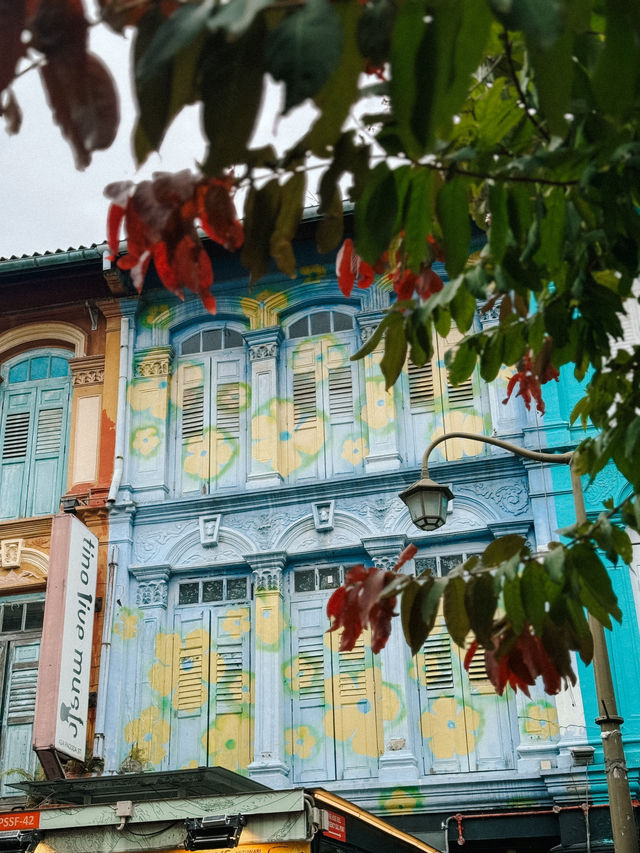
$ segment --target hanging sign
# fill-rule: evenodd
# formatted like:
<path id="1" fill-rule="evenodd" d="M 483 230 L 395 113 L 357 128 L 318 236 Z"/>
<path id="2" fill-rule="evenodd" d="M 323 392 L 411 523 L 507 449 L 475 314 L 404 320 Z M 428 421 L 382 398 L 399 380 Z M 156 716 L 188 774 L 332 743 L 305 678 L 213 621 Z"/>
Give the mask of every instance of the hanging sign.
<path id="1" fill-rule="evenodd" d="M 39 752 L 53 749 L 61 755 L 81 761 L 85 759 L 90 674 L 97 573 L 98 539 L 83 523 L 69 513 L 54 516 L 52 523 L 51 546 L 34 723 L 34 749 Z"/>

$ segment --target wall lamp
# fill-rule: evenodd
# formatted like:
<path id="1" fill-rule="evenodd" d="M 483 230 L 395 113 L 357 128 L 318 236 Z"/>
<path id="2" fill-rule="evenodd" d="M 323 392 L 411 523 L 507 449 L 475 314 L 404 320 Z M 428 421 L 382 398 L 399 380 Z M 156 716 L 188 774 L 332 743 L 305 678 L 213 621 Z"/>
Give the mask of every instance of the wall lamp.
<path id="1" fill-rule="evenodd" d="M 185 848 L 191 851 L 230 848 L 238 846 L 242 829 L 247 823 L 246 817 L 242 814 L 235 815 L 217 815 L 186 819 L 185 826 L 187 833 Z"/>

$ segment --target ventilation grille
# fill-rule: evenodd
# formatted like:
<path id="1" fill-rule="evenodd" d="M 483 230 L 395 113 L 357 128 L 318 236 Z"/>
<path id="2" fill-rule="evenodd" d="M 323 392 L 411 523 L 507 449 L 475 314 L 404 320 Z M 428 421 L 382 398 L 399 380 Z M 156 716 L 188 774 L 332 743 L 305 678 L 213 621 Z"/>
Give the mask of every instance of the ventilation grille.
<path id="1" fill-rule="evenodd" d="M 414 412 L 424 412 L 433 411 L 434 405 L 434 385 L 432 363 L 427 363 L 421 367 L 418 367 L 409 361 L 408 370 L 409 384 L 410 409 Z"/>
<path id="2" fill-rule="evenodd" d="M 216 660 L 216 703 L 235 704 L 241 704 L 244 697 L 248 702 L 248 697 L 243 696 L 244 675 L 243 670 L 243 656 L 241 646 L 236 649 L 218 649 L 218 654 Z"/>
<path id="3" fill-rule="evenodd" d="M 7 414 L 2 459 L 6 460 L 26 457 L 28 442 L 30 415 L 29 411 L 20 413 L 11 413 Z"/>
<path id="4" fill-rule="evenodd" d="M 315 374 L 311 372 L 293 374 L 293 396 L 294 418 L 294 426 L 300 425 L 316 418 L 316 385 Z"/>
<path id="5" fill-rule="evenodd" d="M 423 647 L 424 657 L 424 675 L 427 691 L 431 693 L 438 693 L 444 691 L 451 691 L 453 687 L 453 674 L 451 640 L 449 635 L 445 630 L 436 634 L 432 633 L 427 639 Z"/>
<path id="6" fill-rule="evenodd" d="M 353 393 L 352 374 L 351 367 L 334 368 L 329 371 L 329 409 L 331 417 L 353 416 Z"/>
<path id="7" fill-rule="evenodd" d="M 300 641 L 299 654 L 299 664 L 298 691 L 300 699 L 316 703 L 324 701 L 324 637 L 318 638 L 306 638 Z"/>
<path id="8" fill-rule="evenodd" d="M 232 382 L 218 385 L 216 392 L 216 428 L 220 431 L 229 436 L 237 438 L 240 433 L 240 391 L 238 382 Z"/>
<path id="9" fill-rule="evenodd" d="M 204 390 L 203 386 L 184 388 L 183 399 L 182 428 L 184 438 L 198 436 L 202 436 L 204 429 Z"/>
<path id="10" fill-rule="evenodd" d="M 45 455 L 56 455 L 60 450 L 62 435 L 62 428 L 63 412 L 61 408 L 53 409 L 41 410 L 38 415 L 36 442 L 36 455 L 40 456 Z"/>
<path id="11" fill-rule="evenodd" d="M 13 669 L 10 692 L 7 710 L 7 722 L 12 723 L 23 717 L 33 715 L 35 705 L 38 671 L 37 666 L 23 669 Z"/>

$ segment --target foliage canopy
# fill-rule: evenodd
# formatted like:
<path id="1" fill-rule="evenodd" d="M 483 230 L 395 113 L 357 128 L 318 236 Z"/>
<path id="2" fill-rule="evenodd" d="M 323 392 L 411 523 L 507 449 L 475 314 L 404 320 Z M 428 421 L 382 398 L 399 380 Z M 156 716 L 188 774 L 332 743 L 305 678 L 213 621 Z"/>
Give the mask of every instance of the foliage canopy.
<path id="1" fill-rule="evenodd" d="M 402 592 L 402 621 L 409 643 L 415 651 L 430 631 L 440 599 L 451 635 L 462 644 L 471 630 L 499 690 L 507 683 L 525 688 L 541 674 L 550 693 L 573 676 L 568 649 L 576 649 L 588 663 L 593 647 L 583 607 L 607 626 L 621 615 L 601 558 L 631 560 L 629 539 L 616 522 L 640 528 L 640 350 L 636 346 L 611 352 L 638 276 L 640 232 L 640 5 L 622 0 L 226 0 L 100 0 L 101 19 L 114 29 L 132 33 L 137 107 L 135 154 L 138 164 L 159 147 L 171 122 L 184 106 L 200 102 L 208 152 L 197 174 L 160 175 L 150 182 L 111 184 L 110 241 L 115 253 L 124 220 L 130 256 L 119 260 L 140 287 L 152 259 L 165 285 L 180 295 L 185 286 L 201 294 L 212 311 L 212 271 L 195 226 L 230 248 L 239 250 L 254 282 L 264 274 L 271 258 L 286 275 L 296 274 L 291 241 L 302 215 L 308 165 L 321 166 L 318 244 L 322 252 L 337 248 L 343 239 L 342 185 L 355 205 L 355 242 L 346 241 L 337 259 L 342 290 L 370 285 L 375 273 L 388 273 L 398 297 L 360 357 L 384 340 L 383 369 L 388 387 L 395 382 L 408 354 L 417 366 L 431 359 L 434 333 L 446 335 L 453 322 L 465 336 L 449 366 L 453 383 L 464 382 L 479 363 L 481 377 L 491 382 L 503 365 L 517 365 L 511 389 L 543 409 L 540 387 L 566 363 L 589 386 L 571 418 L 599 429 L 580 444 L 578 469 L 593 476 L 612 460 L 630 484 L 629 498 L 597 519 L 567 531 L 568 545 L 555 544 L 542 559 L 531 554 L 520 537 L 504 537 L 446 579 L 396 577 L 385 593 L 379 577 L 360 569 L 331 612 L 339 623 L 348 609 L 359 624 L 391 618 L 393 596 Z M 73 148 L 78 166 L 86 166 L 95 150 L 111 145 L 118 124 L 117 96 L 105 65 L 87 51 L 87 22 L 81 0 L 0 0 L 0 104 L 11 131 L 19 128 L 19 109 L 10 85 L 25 58 L 37 61 L 56 121 Z M 283 115 L 310 98 L 317 107 L 302 137 L 280 156 L 271 148 L 250 148 L 267 75 L 284 84 Z M 478 302 L 487 310 L 499 305 L 500 324 L 477 333 L 471 329 Z M 472 219 L 487 235 L 480 255 L 468 259 Z M 231 196 L 238 186 L 248 187 L 244 227 L 238 222 Z M 444 259 L 450 280 L 445 286 L 431 268 L 436 257 Z"/>

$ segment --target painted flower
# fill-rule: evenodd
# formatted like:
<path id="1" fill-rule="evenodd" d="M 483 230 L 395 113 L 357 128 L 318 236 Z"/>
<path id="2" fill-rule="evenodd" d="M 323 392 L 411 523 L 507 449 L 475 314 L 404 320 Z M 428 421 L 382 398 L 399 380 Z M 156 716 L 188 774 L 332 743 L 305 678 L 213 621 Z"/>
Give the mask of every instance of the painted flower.
<path id="1" fill-rule="evenodd" d="M 380 430 L 388 427 L 394 423 L 393 391 L 385 391 L 384 382 L 381 380 L 367 381 L 367 403 L 361 408 L 361 419 L 372 429 Z"/>
<path id="2" fill-rule="evenodd" d="M 453 411 L 445 415 L 446 427 L 440 426 L 431 434 L 431 442 L 448 432 L 458 432 L 483 433 L 483 419 L 478 415 L 465 413 L 461 411 Z M 483 452 L 484 445 L 480 442 L 467 439 L 449 439 L 446 443 L 446 449 L 443 451 L 449 461 L 460 459 L 464 456 L 474 456 Z"/>
<path id="3" fill-rule="evenodd" d="M 223 474 L 232 462 L 238 452 L 238 444 L 237 439 L 232 439 L 214 429 L 208 430 L 204 440 L 198 438 L 185 445 L 183 449 L 183 468 L 186 473 L 199 480 L 215 479 Z"/>
<path id="4" fill-rule="evenodd" d="M 133 450 L 144 456 L 148 456 L 155 452 L 160 443 L 160 439 L 158 435 L 158 429 L 155 427 L 143 427 L 135 431 L 131 442 Z"/>
<path id="5" fill-rule="evenodd" d="M 156 304 L 148 306 L 147 310 L 142 314 L 140 322 L 145 327 L 151 328 L 157 324 L 159 320 L 169 316 L 169 306 L 165 304 Z"/>
<path id="6" fill-rule="evenodd" d="M 286 753 L 291 756 L 296 755 L 303 760 L 308 759 L 311 755 L 317 742 L 317 738 L 308 726 L 305 725 L 297 727 L 291 728 L 285 730 Z"/>
<path id="7" fill-rule="evenodd" d="M 249 710 L 244 714 L 224 714 L 217 717 L 214 724 L 202 737 L 201 742 L 205 750 L 209 752 L 210 763 L 216 766 L 223 767 L 235 772 L 241 772 L 245 771 L 250 759 L 249 755 L 250 745 L 250 723 Z"/>
<path id="8" fill-rule="evenodd" d="M 171 697 L 174 706 L 186 711 L 195 710 L 203 705 L 207 698 L 206 674 L 211 666 L 215 670 L 217 655 L 209 662 L 209 633 L 203 630 L 197 629 L 188 634 L 183 640 L 178 633 L 170 634 L 160 632 L 156 635 L 155 646 L 156 661 L 148 671 L 150 687 L 163 697 Z M 199 682 L 201 686 L 200 691 L 193 687 Z"/>
<path id="9" fill-rule="evenodd" d="M 252 436 L 252 457 L 285 477 L 314 459 L 322 449 L 323 441 L 322 423 L 319 415 L 296 422 L 296 413 L 292 402 L 274 399 L 269 404 L 266 411 L 256 415 L 252 420 L 251 432 Z"/>
<path id="10" fill-rule="evenodd" d="M 270 596 L 267 598 L 259 597 L 256 602 L 256 638 L 258 647 L 274 650 L 278 649 L 280 644 L 282 626 L 281 605 L 279 597 Z"/>
<path id="11" fill-rule="evenodd" d="M 425 711 L 421 717 L 421 726 L 423 738 L 430 741 L 429 745 L 435 758 L 440 759 L 450 758 L 455 755 L 466 755 L 472 752 L 475 746 L 476 733 L 480 724 L 480 715 L 473 708 L 460 705 L 454 697 L 441 697 L 432 702 L 431 711 Z"/>
<path id="12" fill-rule="evenodd" d="M 371 700 L 365 694 L 367 679 L 365 671 L 351 677 L 353 684 L 351 688 L 345 686 L 344 680 L 340 683 L 335 679 L 333 686 L 330 679 L 325 689 L 325 696 L 338 696 L 346 692 L 361 693 L 361 698 L 354 704 L 343 704 L 325 713 L 323 722 L 326 734 L 342 742 L 349 741 L 354 753 L 370 757 L 378 757 L 379 752 L 378 722 L 375 708 Z M 384 685 L 382 689 L 382 702 L 390 719 L 396 719 L 401 709 L 396 692 Z M 329 692 L 333 688 L 333 693 Z"/>
<path id="13" fill-rule="evenodd" d="M 141 711 L 140 716 L 127 724 L 124 730 L 125 741 L 136 746 L 140 752 L 141 759 L 143 763 L 159 764 L 167 753 L 164 744 L 168 743 L 170 735 L 170 724 L 161 718 L 158 709 L 154 706 L 149 706 Z"/>
<path id="14" fill-rule="evenodd" d="M 164 421 L 167 416 L 167 376 L 154 376 L 152 377 L 133 380 L 128 390 L 128 401 L 131 409 L 137 412 L 148 412 L 151 416 Z"/>
<path id="15" fill-rule="evenodd" d="M 368 455 L 369 449 L 367 444 L 364 438 L 359 438 L 354 440 L 349 439 L 344 442 L 341 456 L 353 465 L 357 465 Z"/>
<path id="16" fill-rule="evenodd" d="M 248 608 L 231 608 L 226 613 L 221 625 L 222 631 L 234 638 L 238 638 L 249 631 L 251 627 L 250 623 L 249 612 Z"/>
<path id="17" fill-rule="evenodd" d="M 410 789 L 402 788 L 396 788 L 379 801 L 380 808 L 384 811 L 391 812 L 412 812 L 420 805 L 421 799 L 417 793 L 411 793 Z"/>
<path id="18" fill-rule="evenodd" d="M 540 702 L 528 704 L 525 709 L 524 730 L 528 735 L 536 736 L 543 739 L 550 739 L 556 737 L 559 733 L 558 717 L 556 708 L 549 703 L 540 700 Z"/>
<path id="19" fill-rule="evenodd" d="M 113 629 L 113 633 L 120 636 L 123 640 L 132 639 L 136 636 L 141 611 L 132 609 L 122 606 L 118 613 L 119 620 L 114 623 Z"/>

